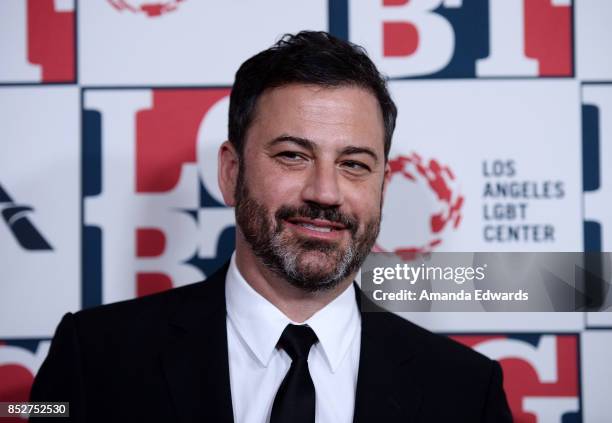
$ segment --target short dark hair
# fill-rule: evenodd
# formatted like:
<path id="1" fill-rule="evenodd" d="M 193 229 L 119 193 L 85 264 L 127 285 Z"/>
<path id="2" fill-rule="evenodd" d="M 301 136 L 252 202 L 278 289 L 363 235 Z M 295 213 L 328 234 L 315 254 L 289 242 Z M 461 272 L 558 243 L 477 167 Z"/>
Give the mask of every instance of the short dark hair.
<path id="1" fill-rule="evenodd" d="M 228 128 L 229 139 L 236 149 L 239 156 L 242 156 L 246 134 L 254 115 L 258 98 L 265 90 L 295 83 L 312 84 L 326 87 L 355 86 L 365 88 L 375 95 L 381 108 L 384 124 L 384 153 L 387 160 L 397 115 L 397 109 L 388 92 L 385 79 L 379 72 L 362 47 L 340 39 L 325 32 L 303 31 L 295 35 L 286 34 L 272 47 L 257 54 L 243 63 L 235 74 L 235 81 L 230 97 Z"/>

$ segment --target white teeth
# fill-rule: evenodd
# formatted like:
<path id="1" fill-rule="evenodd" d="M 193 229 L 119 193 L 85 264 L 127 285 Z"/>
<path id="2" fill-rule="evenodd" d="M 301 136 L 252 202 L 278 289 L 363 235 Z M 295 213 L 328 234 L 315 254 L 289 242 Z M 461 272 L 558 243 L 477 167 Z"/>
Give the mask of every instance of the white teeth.
<path id="1" fill-rule="evenodd" d="M 331 232 L 331 228 L 327 227 L 319 227 L 312 225 L 304 223 L 300 223 L 299 225 L 308 229 L 313 230 L 320 232 Z"/>

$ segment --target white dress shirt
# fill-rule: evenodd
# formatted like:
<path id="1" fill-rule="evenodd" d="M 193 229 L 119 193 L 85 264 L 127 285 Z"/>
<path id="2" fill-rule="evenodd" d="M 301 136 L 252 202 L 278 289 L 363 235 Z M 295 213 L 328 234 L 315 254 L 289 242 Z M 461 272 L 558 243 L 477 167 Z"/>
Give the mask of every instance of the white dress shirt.
<path id="1" fill-rule="evenodd" d="M 317 423 L 350 423 L 353 418 L 360 349 L 361 317 L 356 303 L 355 292 L 352 285 L 330 303 L 303 323 L 293 322 L 271 303 L 254 290 L 241 275 L 236 265 L 234 252 L 226 278 L 227 326 L 230 380 L 234 422 L 239 423 L 264 423 L 269 421 L 275 395 L 291 364 L 291 358 L 281 349 L 276 348 L 278 341 L 287 324 L 306 324 L 313 329 L 319 341 L 311 348 L 308 359 L 309 370 L 316 390 L 316 403 L 315 418 Z"/>

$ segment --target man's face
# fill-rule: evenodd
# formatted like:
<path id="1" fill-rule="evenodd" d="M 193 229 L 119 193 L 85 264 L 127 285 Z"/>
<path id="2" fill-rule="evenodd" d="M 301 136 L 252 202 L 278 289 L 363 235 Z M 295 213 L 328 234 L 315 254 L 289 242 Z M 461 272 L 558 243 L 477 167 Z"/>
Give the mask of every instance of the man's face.
<path id="1" fill-rule="evenodd" d="M 317 86 L 294 84 L 266 91 L 259 99 L 254 118 L 247 135 L 235 191 L 236 219 L 241 233 L 255 255 L 271 270 L 293 285 L 310 292 L 332 288 L 354 272 L 362 263 L 375 241 L 379 230 L 384 180 L 387 173 L 384 157 L 384 130 L 382 116 L 377 100 L 368 90 L 355 87 L 324 88 Z"/>

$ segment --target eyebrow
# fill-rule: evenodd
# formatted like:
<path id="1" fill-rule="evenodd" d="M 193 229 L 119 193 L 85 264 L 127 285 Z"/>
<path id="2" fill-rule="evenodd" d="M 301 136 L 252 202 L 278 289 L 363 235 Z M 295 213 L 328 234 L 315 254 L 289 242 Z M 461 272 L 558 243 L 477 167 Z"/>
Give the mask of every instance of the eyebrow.
<path id="1" fill-rule="evenodd" d="M 275 138 L 268 143 L 268 147 L 272 147 L 278 144 L 286 142 L 294 143 L 310 152 L 313 152 L 317 150 L 317 145 L 312 141 L 305 138 L 288 135 L 282 135 Z M 371 149 L 366 147 L 348 146 L 339 151 L 341 155 L 346 155 L 365 154 L 371 156 L 376 163 L 378 162 L 378 155 Z"/>
<path id="2" fill-rule="evenodd" d="M 372 149 L 364 147 L 348 146 L 341 150 L 341 154 L 344 155 L 365 154 L 371 156 L 375 162 L 376 164 L 378 161 L 378 157 L 377 155 Z"/>
<path id="3" fill-rule="evenodd" d="M 272 147 L 278 144 L 286 142 L 290 142 L 296 144 L 305 149 L 309 150 L 310 152 L 314 152 L 317 148 L 315 143 L 309 139 L 287 135 L 281 135 L 268 142 L 268 147 Z"/>

